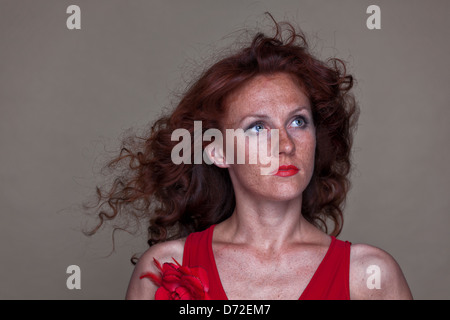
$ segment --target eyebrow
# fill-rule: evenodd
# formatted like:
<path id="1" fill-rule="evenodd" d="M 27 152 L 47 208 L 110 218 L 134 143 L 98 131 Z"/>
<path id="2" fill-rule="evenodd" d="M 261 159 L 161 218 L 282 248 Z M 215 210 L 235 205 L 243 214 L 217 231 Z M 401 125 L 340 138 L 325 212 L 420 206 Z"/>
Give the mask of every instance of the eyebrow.
<path id="1" fill-rule="evenodd" d="M 240 126 L 244 120 L 248 118 L 253 118 L 268 119 L 271 117 L 266 114 L 256 113 L 250 113 L 252 114 L 245 115 L 238 123 Z M 298 112 L 303 110 L 307 110 L 309 113 L 308 107 L 306 106 L 301 106 L 291 111 L 288 115 L 288 117 L 289 117 Z"/>

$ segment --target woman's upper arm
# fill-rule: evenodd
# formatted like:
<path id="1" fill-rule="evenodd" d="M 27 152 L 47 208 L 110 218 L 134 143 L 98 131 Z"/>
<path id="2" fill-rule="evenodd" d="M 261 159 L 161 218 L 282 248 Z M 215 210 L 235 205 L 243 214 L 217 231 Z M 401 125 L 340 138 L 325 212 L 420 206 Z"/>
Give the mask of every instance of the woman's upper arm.
<path id="1" fill-rule="evenodd" d="M 389 300 L 403 299 L 407 300 L 413 298 L 410 289 L 399 265 L 391 255 L 380 249 L 372 246 L 361 244 L 356 244 L 351 246 L 350 271 L 350 293 L 351 299 L 376 299 L 380 300 L 384 299 Z"/>
<path id="2" fill-rule="evenodd" d="M 166 262 L 174 262 L 173 259 L 177 260 L 178 262 L 182 263 L 184 246 L 184 239 L 178 239 L 180 240 L 175 240 L 157 244 L 148 249 L 139 259 L 135 267 L 131 277 L 126 295 L 126 300 L 153 300 L 158 287 L 148 278 L 139 279 L 144 274 L 150 272 L 157 274 L 160 272 L 156 267 L 153 259 L 157 259 L 162 264 Z"/>

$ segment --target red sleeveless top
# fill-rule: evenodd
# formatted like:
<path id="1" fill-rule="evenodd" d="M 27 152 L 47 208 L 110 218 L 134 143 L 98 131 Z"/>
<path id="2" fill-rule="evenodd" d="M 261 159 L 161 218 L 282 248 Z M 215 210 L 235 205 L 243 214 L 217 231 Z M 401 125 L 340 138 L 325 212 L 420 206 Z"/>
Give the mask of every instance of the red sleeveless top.
<path id="1" fill-rule="evenodd" d="M 307 286 L 299 298 L 299 300 L 350 300 L 349 285 L 349 273 L 350 249 L 351 243 L 347 241 L 341 241 L 332 236 L 332 241 L 326 254 Z M 212 248 L 212 242 L 214 225 L 203 231 L 192 233 L 187 237 L 184 248 L 183 259 L 183 266 L 192 267 L 203 267 L 207 272 L 209 279 L 209 294 L 212 300 L 228 300 L 225 292 L 221 283 Z"/>

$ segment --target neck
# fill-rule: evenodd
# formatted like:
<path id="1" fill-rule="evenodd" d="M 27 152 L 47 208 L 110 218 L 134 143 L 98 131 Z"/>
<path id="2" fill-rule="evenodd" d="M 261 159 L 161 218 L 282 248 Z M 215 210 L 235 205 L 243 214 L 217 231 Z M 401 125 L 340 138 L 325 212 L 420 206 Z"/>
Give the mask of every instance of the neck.
<path id="1" fill-rule="evenodd" d="M 299 196 L 298 198 L 286 201 L 261 201 L 261 199 L 252 201 L 247 198 L 246 201 L 238 201 L 235 210 L 230 218 L 224 222 L 222 228 L 224 236 L 235 243 L 245 244 L 264 251 L 271 250 L 279 250 L 281 247 L 297 241 L 302 241 L 306 233 L 311 229 L 311 225 L 305 220 L 301 213 L 302 200 Z"/>

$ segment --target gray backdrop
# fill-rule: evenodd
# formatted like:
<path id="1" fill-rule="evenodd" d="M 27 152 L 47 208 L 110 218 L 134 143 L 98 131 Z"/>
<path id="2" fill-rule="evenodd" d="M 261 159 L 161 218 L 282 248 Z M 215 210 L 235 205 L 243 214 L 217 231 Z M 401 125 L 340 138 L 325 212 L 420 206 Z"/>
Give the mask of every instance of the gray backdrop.
<path id="1" fill-rule="evenodd" d="M 346 208 L 344 228 L 341 239 L 378 246 L 389 252 L 400 263 L 416 299 L 450 299 L 449 217 L 450 205 L 449 182 L 450 92 L 449 1 L 316 1 L 169 1 L 1 0 L 0 5 L 0 241 L 0 299 L 123 299 L 133 267 L 129 261 L 132 254 L 146 249 L 146 234 L 131 235 L 117 232 L 115 252 L 109 255 L 112 248 L 110 227 L 91 238 L 83 236 L 80 230 L 94 221 L 80 211 L 79 205 L 93 194 L 99 168 L 110 152 L 118 148 L 121 134 L 129 128 L 142 129 L 175 100 L 173 94 L 182 90 L 185 84 L 211 54 L 231 43 L 238 30 L 270 25 L 263 13 L 269 10 L 277 20 L 288 19 L 300 26 L 310 37 L 315 52 L 322 57 L 333 55 L 346 60 L 357 81 L 355 93 L 362 109 L 355 143 L 353 185 Z M 367 7 L 375 3 L 381 7 L 381 30 L 370 30 L 366 27 Z M 75 3 L 81 7 L 81 30 L 68 30 L 66 7 Z M 81 267 L 81 290 L 68 290 L 66 267 L 74 264 Z"/>

